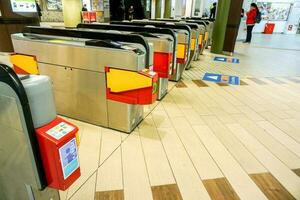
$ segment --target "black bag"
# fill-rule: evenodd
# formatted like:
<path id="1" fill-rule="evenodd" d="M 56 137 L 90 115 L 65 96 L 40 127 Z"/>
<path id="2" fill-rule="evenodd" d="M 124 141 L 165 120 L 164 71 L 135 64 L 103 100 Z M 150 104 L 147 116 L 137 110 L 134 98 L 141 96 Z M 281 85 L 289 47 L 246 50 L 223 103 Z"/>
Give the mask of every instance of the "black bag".
<path id="1" fill-rule="evenodd" d="M 257 11 L 257 14 L 255 19 L 255 23 L 260 23 L 262 19 L 261 14 L 261 12 Z"/>

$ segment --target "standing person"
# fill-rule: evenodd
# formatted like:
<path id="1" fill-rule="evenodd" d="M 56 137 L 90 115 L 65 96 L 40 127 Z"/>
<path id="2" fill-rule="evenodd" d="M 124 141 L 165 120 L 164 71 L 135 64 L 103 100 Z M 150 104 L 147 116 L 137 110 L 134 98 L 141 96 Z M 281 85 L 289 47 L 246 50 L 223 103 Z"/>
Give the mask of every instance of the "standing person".
<path id="1" fill-rule="evenodd" d="M 250 10 L 246 13 L 247 19 L 246 18 L 247 32 L 247 36 L 245 41 L 243 42 L 246 43 L 251 43 L 252 36 L 252 32 L 255 24 L 256 23 L 256 19 L 259 12 L 259 10 L 256 4 L 255 3 L 251 3 Z"/>
<path id="2" fill-rule="evenodd" d="M 85 3 L 82 8 L 82 11 L 89 11 L 87 9 L 87 5 Z"/>
<path id="3" fill-rule="evenodd" d="M 215 19 L 217 6 L 217 5 L 216 1 L 215 4 L 214 2 L 210 9 L 210 14 L 209 18 L 211 19 Z"/>
<path id="4" fill-rule="evenodd" d="M 133 20 L 134 13 L 134 9 L 133 6 L 130 6 L 130 8 L 128 10 L 129 21 Z"/>

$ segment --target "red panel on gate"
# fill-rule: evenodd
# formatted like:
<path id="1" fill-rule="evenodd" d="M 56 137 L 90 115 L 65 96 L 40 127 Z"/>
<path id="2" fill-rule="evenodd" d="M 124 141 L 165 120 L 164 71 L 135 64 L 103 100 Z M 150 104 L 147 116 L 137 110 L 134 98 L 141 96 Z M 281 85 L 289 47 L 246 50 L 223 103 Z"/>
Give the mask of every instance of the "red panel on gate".
<path id="1" fill-rule="evenodd" d="M 161 78 L 169 78 L 169 75 L 170 65 L 172 62 L 172 53 L 168 53 L 154 52 L 153 70 L 153 71 L 158 73 L 158 77 Z"/>
<path id="2" fill-rule="evenodd" d="M 48 187 L 54 188 L 60 190 L 65 190 L 69 188 L 80 176 L 80 170 L 78 158 L 78 151 L 76 143 L 76 133 L 78 132 L 78 128 L 72 124 L 65 120 L 57 116 L 56 119 L 44 126 L 40 128 L 36 129 L 36 132 L 44 170 L 45 171 Z"/>
<path id="3" fill-rule="evenodd" d="M 106 88 L 106 93 L 107 99 L 108 99 L 129 104 L 142 105 L 147 105 L 151 104 L 156 101 L 158 93 L 158 74 L 152 75 L 146 72 L 141 71 L 137 73 L 153 78 L 152 79 L 152 85 L 153 86 L 144 88 L 127 91 L 121 92 L 111 92 L 109 88 Z M 109 67 L 105 67 L 105 72 L 109 72 Z"/>
<path id="4" fill-rule="evenodd" d="M 96 22 L 96 12 L 94 11 L 90 12 L 89 13 L 90 16 L 88 17 L 90 18 L 90 22 Z"/>

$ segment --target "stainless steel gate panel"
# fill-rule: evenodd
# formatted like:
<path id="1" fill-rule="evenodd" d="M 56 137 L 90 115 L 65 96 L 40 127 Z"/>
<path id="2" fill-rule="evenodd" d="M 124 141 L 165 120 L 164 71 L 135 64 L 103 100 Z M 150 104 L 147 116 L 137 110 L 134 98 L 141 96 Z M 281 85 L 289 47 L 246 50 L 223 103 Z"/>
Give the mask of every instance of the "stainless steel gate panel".
<path id="1" fill-rule="evenodd" d="M 157 91 L 159 91 L 158 96 L 158 100 L 162 100 L 167 93 L 168 91 L 168 78 L 159 78 L 158 83 L 159 90 Z"/>
<path id="2" fill-rule="evenodd" d="M 106 48 L 102 48 L 92 47 L 86 48 L 84 42 L 87 40 L 78 40 L 74 41 L 69 38 L 65 38 L 65 40 L 53 40 L 56 38 L 54 36 L 51 41 L 48 36 L 48 38 L 44 40 L 31 39 L 23 36 L 21 33 L 12 35 L 12 39 L 15 52 L 18 53 L 31 55 L 35 55 L 39 63 L 45 63 L 58 65 L 65 66 L 71 66 L 75 68 L 88 70 L 93 71 L 101 72 L 105 72 L 106 63 L 110 63 L 110 67 L 118 68 L 122 67 L 122 69 L 134 71 L 139 71 L 145 68 L 145 63 L 146 55 L 142 56 L 137 54 L 131 50 L 121 50 L 109 48 L 109 52 Z M 120 59 L 122 62 L 122 66 L 117 66 L 120 65 Z"/>
<path id="3" fill-rule="evenodd" d="M 126 132 L 130 132 L 141 122 L 143 118 L 143 114 L 144 110 L 142 105 L 137 105 L 127 104 L 119 102 L 108 100 L 107 105 L 108 103 L 109 121 L 109 127 Z"/>
<path id="4" fill-rule="evenodd" d="M 15 92 L 11 87 L 0 81 L 0 139 L 0 191 L 2 191 L 1 200 L 14 200 L 18 199 L 31 200 L 59 200 L 59 196 L 58 191 L 49 189 L 51 192 L 45 192 L 43 196 L 38 196 L 29 192 L 28 188 L 34 188 L 37 192 L 42 187 L 39 179 L 34 157 L 32 151 L 26 125 L 20 100 Z"/>
<path id="5" fill-rule="evenodd" d="M 107 114 L 106 95 L 106 85 L 105 74 L 96 72 L 77 69 L 72 68 L 40 63 L 39 68 L 41 74 L 50 76 L 52 78 L 55 97 L 56 104 L 58 113 L 62 115 L 68 116 L 79 120 L 102 126 L 108 126 Z"/>

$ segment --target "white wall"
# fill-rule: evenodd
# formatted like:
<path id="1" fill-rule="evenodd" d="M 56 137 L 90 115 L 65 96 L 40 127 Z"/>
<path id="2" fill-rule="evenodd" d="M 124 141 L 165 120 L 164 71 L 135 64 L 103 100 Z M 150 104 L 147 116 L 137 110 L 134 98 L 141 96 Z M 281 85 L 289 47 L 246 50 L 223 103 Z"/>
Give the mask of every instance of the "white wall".
<path id="1" fill-rule="evenodd" d="M 175 6 L 174 17 L 177 18 L 181 18 L 182 16 L 182 8 L 183 4 L 182 0 L 175 0 Z"/>
<path id="2" fill-rule="evenodd" d="M 209 15 L 210 13 L 210 8 L 213 3 L 216 2 L 218 3 L 218 0 L 204 0 L 203 7 L 203 14 L 206 13 Z"/>
<path id="3" fill-rule="evenodd" d="M 286 23 L 288 22 L 284 21 L 262 21 L 258 24 L 256 24 L 253 30 L 253 32 L 260 33 L 262 33 L 264 31 L 266 23 L 275 23 L 275 27 L 273 32 L 276 33 L 283 33 L 285 31 Z"/>
<path id="4" fill-rule="evenodd" d="M 185 16 L 187 17 L 191 17 L 192 11 L 193 1 L 195 0 L 186 0 L 186 5 Z"/>
<path id="5" fill-rule="evenodd" d="M 296 34 L 299 26 L 300 18 L 300 0 L 296 0 L 293 5 L 290 13 L 288 21 L 285 28 L 285 33 L 290 34 Z M 292 29 L 290 30 L 289 31 L 289 26 L 292 26 Z"/>
<path id="6" fill-rule="evenodd" d="M 92 10 L 91 5 L 91 0 L 82 0 L 82 4 L 84 5 L 85 3 L 87 6 L 88 11 L 91 11 Z"/>
<path id="7" fill-rule="evenodd" d="M 267 22 L 271 23 L 275 23 L 275 26 L 274 33 L 282 33 L 286 32 L 287 25 L 287 21 L 267 21 L 263 20 L 258 24 L 256 24 L 253 30 L 253 32 L 260 33 L 264 31 L 265 25 Z M 273 2 L 280 3 L 278 2 L 289 3 L 293 3 L 299 0 L 257 0 L 257 2 Z M 243 7 L 245 10 L 246 13 L 249 10 L 250 6 L 251 3 L 255 1 L 252 0 L 244 0 Z"/>

